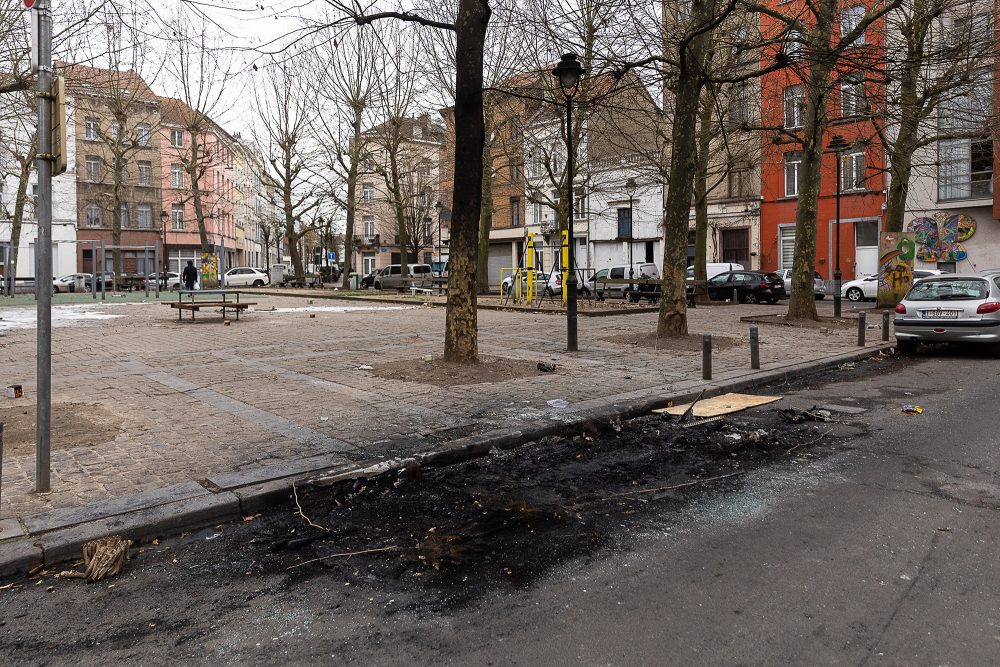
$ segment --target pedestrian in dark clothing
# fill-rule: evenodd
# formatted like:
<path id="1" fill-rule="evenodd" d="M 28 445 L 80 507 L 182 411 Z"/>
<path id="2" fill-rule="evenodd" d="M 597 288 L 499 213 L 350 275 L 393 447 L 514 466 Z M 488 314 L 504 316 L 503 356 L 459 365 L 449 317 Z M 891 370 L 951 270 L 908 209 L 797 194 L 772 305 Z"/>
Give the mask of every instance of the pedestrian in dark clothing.
<path id="1" fill-rule="evenodd" d="M 193 261 L 188 260 L 187 265 L 183 271 L 183 278 L 186 290 L 190 291 L 194 290 L 198 274 L 197 269 L 193 266 Z"/>

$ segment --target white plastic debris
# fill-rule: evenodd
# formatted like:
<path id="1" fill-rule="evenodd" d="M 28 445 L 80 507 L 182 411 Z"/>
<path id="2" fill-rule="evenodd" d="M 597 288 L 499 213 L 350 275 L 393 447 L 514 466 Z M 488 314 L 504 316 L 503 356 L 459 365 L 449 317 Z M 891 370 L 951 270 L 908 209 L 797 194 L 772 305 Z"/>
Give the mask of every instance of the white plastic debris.
<path id="1" fill-rule="evenodd" d="M 547 403 L 550 407 L 562 409 L 568 407 L 569 403 L 566 399 L 552 399 L 547 401 Z"/>
<path id="2" fill-rule="evenodd" d="M 369 365 L 365 364 L 358 366 L 358 370 L 373 370 L 373 367 Z"/>

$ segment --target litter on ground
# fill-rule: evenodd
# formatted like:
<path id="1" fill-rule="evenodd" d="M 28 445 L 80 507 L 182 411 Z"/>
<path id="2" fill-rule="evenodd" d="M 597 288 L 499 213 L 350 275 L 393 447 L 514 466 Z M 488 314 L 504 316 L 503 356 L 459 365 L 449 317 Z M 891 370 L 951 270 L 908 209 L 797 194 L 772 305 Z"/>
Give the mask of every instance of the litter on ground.
<path id="1" fill-rule="evenodd" d="M 734 413 L 754 407 L 771 403 L 781 400 L 781 396 L 763 396 L 734 393 L 729 393 L 706 399 L 702 399 L 695 402 L 692 416 L 702 418 Z M 682 416 L 692 404 L 688 403 L 654 410 L 654 413 L 661 414 L 665 413 L 674 416 Z"/>

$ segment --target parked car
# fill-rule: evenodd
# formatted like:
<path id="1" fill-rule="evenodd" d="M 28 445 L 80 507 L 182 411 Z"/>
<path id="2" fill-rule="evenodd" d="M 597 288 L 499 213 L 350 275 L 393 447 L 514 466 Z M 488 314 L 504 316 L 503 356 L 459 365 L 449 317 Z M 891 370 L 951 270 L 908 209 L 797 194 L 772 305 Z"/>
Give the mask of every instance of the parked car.
<path id="1" fill-rule="evenodd" d="M 547 296 L 554 296 L 562 294 L 563 274 L 561 270 L 557 269 L 548 274 L 543 293 Z M 577 291 L 578 295 L 589 297 L 591 293 L 591 288 L 587 285 L 585 280 L 578 275 Z"/>
<path id="2" fill-rule="evenodd" d="M 995 350 L 1000 351 L 1000 273 L 986 274 L 951 274 L 931 276 L 915 281 L 897 307 L 894 321 L 897 344 L 901 352 L 908 354 L 915 352 L 920 342 L 949 342 L 992 343 Z"/>
<path id="3" fill-rule="evenodd" d="M 261 287 L 267 285 L 269 281 L 269 277 L 267 273 L 261 269 L 249 267 L 237 267 L 231 269 L 224 274 L 224 282 L 225 286 L 230 287 L 244 286 Z"/>
<path id="4" fill-rule="evenodd" d="M 598 299 L 602 299 L 608 296 L 618 296 L 631 300 L 638 300 L 641 296 L 639 292 L 659 293 L 659 286 L 653 285 L 638 285 L 601 283 L 602 279 L 638 279 L 642 278 L 659 279 L 661 274 L 654 263 L 636 263 L 631 266 L 631 272 L 629 265 L 618 265 L 600 269 L 587 281 L 593 284 L 592 291 L 597 294 Z"/>
<path id="5" fill-rule="evenodd" d="M 859 302 L 865 300 L 876 300 L 878 289 L 878 275 L 875 274 L 847 282 L 842 285 L 841 296 L 853 302 Z M 934 269 L 917 269 L 913 271 L 913 279 L 918 280 L 932 276 L 943 275 L 944 272 Z"/>
<path id="6" fill-rule="evenodd" d="M 533 285 L 535 290 L 546 287 L 550 278 L 549 274 L 539 271 L 535 271 L 533 279 Z M 501 284 L 501 294 L 506 295 L 511 289 L 512 285 L 514 285 L 517 274 L 514 271 L 504 278 Z M 526 290 L 528 272 L 525 270 L 520 273 L 521 287 L 522 291 Z"/>
<path id="7" fill-rule="evenodd" d="M 401 264 L 392 264 L 380 270 L 374 278 L 373 285 L 377 290 L 392 289 L 402 289 Z M 408 270 L 410 279 L 428 279 L 432 277 L 431 265 L 427 264 L 413 264 L 408 266 Z"/>
<path id="8" fill-rule="evenodd" d="M 114 272 L 105 272 L 94 275 L 89 275 L 84 281 L 85 290 L 90 291 L 92 283 L 96 282 L 96 290 L 99 291 L 102 289 L 102 284 L 104 284 L 106 289 L 111 289 L 114 279 Z"/>
<path id="9" fill-rule="evenodd" d="M 826 295 L 826 287 L 825 282 L 818 272 L 814 272 L 814 295 L 815 299 L 820 300 L 824 299 Z M 779 269 L 776 273 L 782 278 L 784 287 L 786 294 L 791 294 L 791 281 L 792 269 Z"/>
<path id="10" fill-rule="evenodd" d="M 374 269 L 368 273 L 361 278 L 360 285 L 362 289 L 373 287 L 375 278 L 380 272 L 380 269 Z"/>
<path id="11" fill-rule="evenodd" d="M 75 273 L 66 275 L 53 279 L 53 290 L 55 293 L 66 292 L 75 292 L 77 281 L 80 280 L 85 284 L 87 279 L 93 276 L 88 273 Z"/>
<path id="12" fill-rule="evenodd" d="M 713 300 L 723 300 L 732 299 L 735 291 L 737 300 L 743 303 L 755 303 L 766 302 L 771 304 L 776 303 L 778 299 L 786 296 L 783 281 L 778 274 L 749 271 L 728 271 L 717 275 L 707 281 L 707 289 L 709 298 Z"/>

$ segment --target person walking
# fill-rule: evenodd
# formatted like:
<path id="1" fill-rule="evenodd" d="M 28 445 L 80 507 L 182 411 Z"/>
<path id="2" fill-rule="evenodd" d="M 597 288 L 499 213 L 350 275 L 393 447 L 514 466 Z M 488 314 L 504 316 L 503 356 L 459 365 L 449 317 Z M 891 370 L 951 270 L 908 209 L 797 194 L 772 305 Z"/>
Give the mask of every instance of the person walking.
<path id="1" fill-rule="evenodd" d="M 183 271 L 183 280 L 185 285 L 185 289 L 189 291 L 194 291 L 198 273 L 198 272 L 194 265 L 192 260 L 188 260 L 187 265 Z"/>

